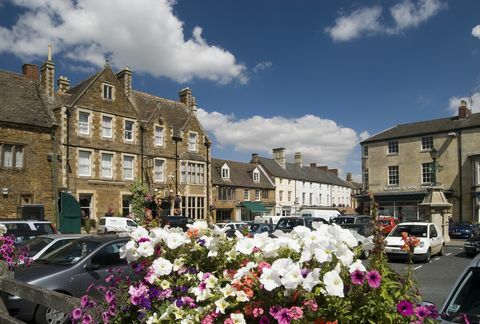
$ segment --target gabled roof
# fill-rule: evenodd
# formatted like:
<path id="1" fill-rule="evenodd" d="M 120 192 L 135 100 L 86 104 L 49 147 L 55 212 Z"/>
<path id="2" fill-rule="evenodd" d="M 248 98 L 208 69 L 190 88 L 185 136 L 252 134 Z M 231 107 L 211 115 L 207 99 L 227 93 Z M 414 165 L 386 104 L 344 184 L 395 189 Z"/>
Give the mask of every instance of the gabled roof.
<path id="1" fill-rule="evenodd" d="M 217 185 L 248 188 L 271 189 L 275 189 L 275 187 L 265 174 L 260 169 L 260 182 L 253 182 L 253 172 L 257 167 L 256 165 L 241 162 L 218 159 L 212 159 L 211 163 L 212 169 L 212 184 Z M 222 179 L 221 174 L 221 169 L 226 163 L 230 169 L 230 179 Z"/>
<path id="2" fill-rule="evenodd" d="M 263 167 L 267 170 L 267 172 L 273 176 L 288 179 L 320 183 L 329 184 L 347 187 L 350 187 L 350 184 L 340 178 L 332 173 L 308 166 L 298 166 L 292 163 L 286 163 L 286 168 L 284 169 L 273 159 L 266 158 L 262 157 L 258 157 L 258 160 Z"/>
<path id="3" fill-rule="evenodd" d="M 0 71 L 0 122 L 4 122 L 48 128 L 51 128 L 56 122 L 52 112 L 53 105 L 45 98 L 38 82 L 27 79 L 24 75 L 4 71 Z"/>
<path id="4" fill-rule="evenodd" d="M 408 137 L 420 136 L 438 133 L 443 133 L 466 128 L 471 128 L 480 127 L 480 113 L 474 113 L 469 117 L 464 119 L 460 119 L 456 116 L 447 118 L 437 119 L 397 125 L 393 127 L 374 135 L 363 141 L 359 144 L 364 144 L 368 143 Z"/>

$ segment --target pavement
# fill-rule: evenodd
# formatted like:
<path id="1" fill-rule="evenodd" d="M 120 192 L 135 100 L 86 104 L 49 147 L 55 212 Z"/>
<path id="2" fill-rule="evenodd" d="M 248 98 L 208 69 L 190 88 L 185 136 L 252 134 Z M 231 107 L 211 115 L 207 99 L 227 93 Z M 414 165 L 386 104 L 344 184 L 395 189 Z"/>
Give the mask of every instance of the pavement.
<path id="1" fill-rule="evenodd" d="M 462 248 L 466 240 L 464 239 L 450 239 L 450 241 L 446 242 L 445 243 L 446 246 L 462 246 Z"/>

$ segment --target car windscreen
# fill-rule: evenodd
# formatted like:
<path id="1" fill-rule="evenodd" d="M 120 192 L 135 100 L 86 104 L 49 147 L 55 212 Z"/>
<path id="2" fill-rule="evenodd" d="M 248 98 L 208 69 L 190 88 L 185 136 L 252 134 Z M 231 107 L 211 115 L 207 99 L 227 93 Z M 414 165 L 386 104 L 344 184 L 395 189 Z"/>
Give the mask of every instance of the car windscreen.
<path id="1" fill-rule="evenodd" d="M 447 303 L 443 314 L 441 314 L 443 318 L 454 323 L 467 323 L 467 318 L 469 323 L 478 323 L 480 320 L 480 268 L 476 267 L 470 269 L 456 287 Z"/>
<path id="2" fill-rule="evenodd" d="M 303 219 L 294 218 L 288 219 L 290 218 L 283 218 L 285 219 L 280 219 L 278 223 L 277 224 L 276 229 L 281 229 L 279 230 L 286 229 L 291 229 L 297 226 L 304 225 L 303 223 Z"/>
<path id="3" fill-rule="evenodd" d="M 50 243 L 54 240 L 52 238 L 44 237 L 36 237 L 32 239 L 26 242 L 25 242 L 24 246 L 26 249 L 29 257 L 33 257 L 34 256 L 43 249 Z"/>
<path id="4" fill-rule="evenodd" d="M 39 234 L 54 234 L 55 232 L 51 224 L 49 223 L 34 223 L 34 225 Z"/>
<path id="5" fill-rule="evenodd" d="M 401 237 L 403 232 L 405 232 L 410 236 L 414 236 L 419 238 L 423 237 L 427 237 L 427 226 L 425 225 L 397 225 L 397 227 L 391 232 L 389 236 L 394 237 Z"/>
<path id="6" fill-rule="evenodd" d="M 74 240 L 63 247 L 57 250 L 55 250 L 37 260 L 38 263 L 50 263 L 62 265 L 70 265 L 74 264 L 78 262 L 87 256 L 100 245 L 100 242 L 95 241 L 81 240 Z"/>
<path id="7" fill-rule="evenodd" d="M 334 223 L 339 225 L 344 224 L 353 224 L 355 221 L 356 220 L 352 217 L 338 217 L 333 220 Z"/>

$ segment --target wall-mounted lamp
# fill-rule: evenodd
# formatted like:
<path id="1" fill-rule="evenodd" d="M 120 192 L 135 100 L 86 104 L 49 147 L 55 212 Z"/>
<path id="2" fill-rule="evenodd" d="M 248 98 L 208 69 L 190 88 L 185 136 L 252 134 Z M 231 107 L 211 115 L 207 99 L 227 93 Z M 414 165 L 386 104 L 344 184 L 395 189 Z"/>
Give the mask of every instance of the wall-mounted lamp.
<path id="1" fill-rule="evenodd" d="M 2 196 L 7 197 L 9 193 L 9 188 L 2 188 Z"/>

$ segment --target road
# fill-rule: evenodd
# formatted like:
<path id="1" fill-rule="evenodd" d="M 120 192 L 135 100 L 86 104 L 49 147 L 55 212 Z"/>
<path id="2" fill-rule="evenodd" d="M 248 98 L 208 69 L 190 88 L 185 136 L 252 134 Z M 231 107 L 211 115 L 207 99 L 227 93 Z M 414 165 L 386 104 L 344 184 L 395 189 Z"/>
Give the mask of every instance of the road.
<path id="1" fill-rule="evenodd" d="M 432 258 L 430 263 L 414 263 L 413 266 L 418 285 L 424 301 L 429 301 L 440 307 L 444 299 L 447 295 L 458 276 L 470 262 L 472 258 L 466 256 L 463 250 L 463 246 L 446 246 L 444 256 L 440 257 L 436 256 Z M 406 262 L 394 261 L 389 263 L 395 271 L 400 272 L 407 268 Z"/>

